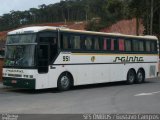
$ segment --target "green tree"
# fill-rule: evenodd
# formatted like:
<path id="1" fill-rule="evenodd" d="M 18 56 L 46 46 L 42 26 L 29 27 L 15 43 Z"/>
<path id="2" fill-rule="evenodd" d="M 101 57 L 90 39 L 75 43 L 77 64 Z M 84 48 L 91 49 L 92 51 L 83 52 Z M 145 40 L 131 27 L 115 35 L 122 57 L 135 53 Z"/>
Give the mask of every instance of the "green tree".
<path id="1" fill-rule="evenodd" d="M 130 0 L 129 3 L 130 12 L 133 18 L 134 16 L 136 19 L 136 34 L 139 35 L 139 28 L 140 20 L 145 13 L 146 15 L 145 11 L 146 13 L 146 1 L 148 0 Z"/>

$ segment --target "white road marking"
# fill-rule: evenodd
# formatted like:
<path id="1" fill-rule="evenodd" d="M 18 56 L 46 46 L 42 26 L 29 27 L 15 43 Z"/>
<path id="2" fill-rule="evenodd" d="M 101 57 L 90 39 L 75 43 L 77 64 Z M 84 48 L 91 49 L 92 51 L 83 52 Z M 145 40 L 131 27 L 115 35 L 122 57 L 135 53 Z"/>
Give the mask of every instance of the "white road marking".
<path id="1" fill-rule="evenodd" d="M 152 95 L 160 93 L 160 91 L 158 91 L 156 92 L 144 93 L 142 93 L 134 95 L 135 96 L 143 96 Z"/>

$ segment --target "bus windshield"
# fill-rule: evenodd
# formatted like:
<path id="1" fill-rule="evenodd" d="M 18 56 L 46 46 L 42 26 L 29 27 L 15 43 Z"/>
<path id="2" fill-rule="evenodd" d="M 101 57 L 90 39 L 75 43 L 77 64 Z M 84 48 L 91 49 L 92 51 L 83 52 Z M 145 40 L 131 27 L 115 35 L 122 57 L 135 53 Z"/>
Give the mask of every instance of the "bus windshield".
<path id="1" fill-rule="evenodd" d="M 29 67 L 34 66 L 35 63 L 34 58 L 35 54 L 35 50 L 36 34 L 21 34 L 23 35 L 19 34 L 20 35 L 16 34 L 18 35 L 9 35 L 7 38 L 6 45 L 5 60 L 4 65 L 6 66 L 10 66 L 25 67 Z"/>
<path id="2" fill-rule="evenodd" d="M 35 45 L 15 45 L 11 46 L 7 46 L 6 48 L 5 63 L 4 62 L 5 66 L 14 66 L 25 67 L 29 67 L 34 66 L 35 62 L 34 61 Z"/>

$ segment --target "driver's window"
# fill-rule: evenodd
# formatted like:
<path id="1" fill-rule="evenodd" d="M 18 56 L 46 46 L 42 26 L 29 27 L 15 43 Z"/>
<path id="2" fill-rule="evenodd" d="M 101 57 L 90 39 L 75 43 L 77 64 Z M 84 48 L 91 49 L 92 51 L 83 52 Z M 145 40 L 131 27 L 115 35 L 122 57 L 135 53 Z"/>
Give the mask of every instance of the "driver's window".
<path id="1" fill-rule="evenodd" d="M 52 62 L 53 62 L 54 59 L 57 54 L 58 49 L 56 48 L 58 48 L 57 45 L 57 41 L 56 37 L 50 37 L 52 36 L 48 37 L 41 37 L 40 40 L 41 43 L 45 43 L 49 44 L 50 47 L 49 52 L 50 53 L 48 57 L 49 57 L 49 61 Z"/>

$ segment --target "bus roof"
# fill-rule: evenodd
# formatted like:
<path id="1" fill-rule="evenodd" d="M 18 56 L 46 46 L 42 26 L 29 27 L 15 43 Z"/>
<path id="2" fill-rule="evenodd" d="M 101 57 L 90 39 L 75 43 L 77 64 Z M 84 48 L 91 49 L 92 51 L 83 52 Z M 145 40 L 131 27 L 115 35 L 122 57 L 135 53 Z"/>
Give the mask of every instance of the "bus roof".
<path id="1" fill-rule="evenodd" d="M 86 34 L 84 33 L 94 35 L 99 35 L 106 36 L 104 35 L 108 36 L 123 37 L 133 38 L 142 39 L 150 39 L 157 40 L 159 39 L 155 36 L 148 35 L 142 36 L 130 35 L 118 33 L 108 33 L 102 32 L 88 31 L 78 30 L 68 29 L 64 29 L 61 31 L 68 32 L 78 33 L 82 33 Z"/>
<path id="2" fill-rule="evenodd" d="M 41 31 L 50 30 L 56 30 L 57 28 L 57 27 L 43 26 L 35 26 L 31 27 L 27 27 L 18 29 L 8 32 L 8 35 L 20 34 L 31 33 L 36 33 Z"/>
<path id="3" fill-rule="evenodd" d="M 90 31 L 78 30 L 68 29 L 70 28 L 59 27 L 43 26 L 34 26 L 32 27 L 28 27 L 15 30 L 8 32 L 8 35 L 21 34 L 31 33 L 35 33 L 43 31 L 48 31 L 46 30 L 50 31 L 54 30 L 58 30 L 66 32 L 81 33 L 85 34 L 98 35 L 105 35 L 103 36 L 107 35 L 109 36 L 124 37 L 134 38 L 141 39 L 150 39 L 157 40 L 159 39 L 155 36 L 151 36 L 147 35 L 145 36 L 141 36 L 129 35 L 117 33 L 112 33 L 98 32 Z"/>

